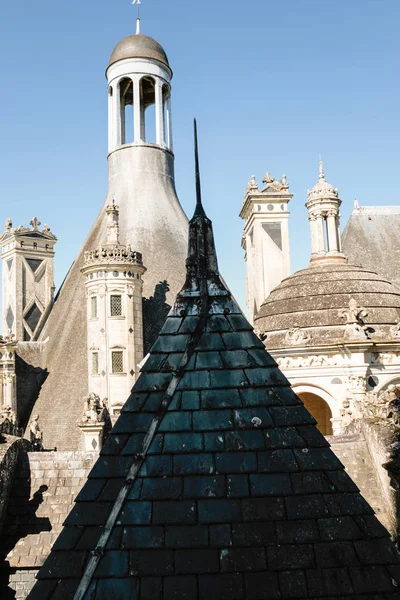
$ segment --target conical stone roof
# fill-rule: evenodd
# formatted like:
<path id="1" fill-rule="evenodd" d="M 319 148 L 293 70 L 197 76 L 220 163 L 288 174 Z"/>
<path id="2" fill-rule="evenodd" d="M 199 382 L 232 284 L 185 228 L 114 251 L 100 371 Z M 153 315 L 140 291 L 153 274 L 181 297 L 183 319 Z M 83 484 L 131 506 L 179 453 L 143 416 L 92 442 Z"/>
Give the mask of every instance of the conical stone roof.
<path id="1" fill-rule="evenodd" d="M 400 597 L 400 565 L 398 555 L 386 532 L 316 427 L 315 422 L 271 358 L 219 278 L 211 225 L 199 203 L 190 225 L 186 283 L 178 297 L 123 410 L 83 488 L 46 563 L 41 570 L 29 600 L 64 599 L 160 599 L 242 600 L 319 598 L 388 600 Z"/>

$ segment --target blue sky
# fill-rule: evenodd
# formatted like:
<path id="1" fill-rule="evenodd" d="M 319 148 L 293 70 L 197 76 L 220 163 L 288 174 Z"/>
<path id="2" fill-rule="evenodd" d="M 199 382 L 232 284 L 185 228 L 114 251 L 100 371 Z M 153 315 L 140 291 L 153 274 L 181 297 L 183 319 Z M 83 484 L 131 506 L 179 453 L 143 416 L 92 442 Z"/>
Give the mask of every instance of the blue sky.
<path id="1" fill-rule="evenodd" d="M 317 182 L 318 156 L 322 152 L 327 180 L 338 188 L 342 201 L 342 227 L 346 223 L 356 196 L 361 205 L 397 204 L 400 124 L 399 39 L 400 2 L 393 0 L 142 0 L 142 32 L 154 37 L 164 46 L 174 73 L 172 92 L 177 193 L 189 217 L 194 205 L 192 142 L 192 118 L 198 118 L 203 195 L 206 210 L 213 221 L 221 272 L 244 309 L 245 287 L 245 265 L 240 244 L 243 223 L 238 217 L 246 185 L 253 172 L 260 183 L 267 169 L 278 179 L 285 172 L 292 192 L 290 227 L 292 272 L 306 266 L 309 258 L 309 234 L 305 203 L 307 190 Z M 134 31 L 136 10 L 128 0 L 70 0 L 66 2 L 0 0 L 0 50 L 3 58 L 0 80 L 0 225 L 10 216 L 15 225 L 28 224 L 34 214 L 60 238 L 56 246 L 56 285 L 61 283 L 105 198 L 107 182 L 107 99 L 104 73 L 112 48 L 121 39 Z"/>

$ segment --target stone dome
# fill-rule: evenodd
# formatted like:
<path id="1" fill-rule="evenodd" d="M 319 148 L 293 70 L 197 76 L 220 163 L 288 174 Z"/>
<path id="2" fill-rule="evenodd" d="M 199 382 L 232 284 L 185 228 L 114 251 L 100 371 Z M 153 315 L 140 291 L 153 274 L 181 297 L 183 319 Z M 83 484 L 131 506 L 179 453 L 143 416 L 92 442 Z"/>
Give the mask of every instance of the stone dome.
<path id="1" fill-rule="evenodd" d="M 400 291 L 392 284 L 376 273 L 354 265 L 327 263 L 302 270 L 283 280 L 271 293 L 263 303 L 255 318 L 255 329 L 266 334 L 265 342 L 267 349 L 281 349 L 296 346 L 310 347 L 344 343 L 351 341 L 376 341 L 392 339 L 398 341 L 400 337 L 398 324 L 400 320 Z M 353 313 L 358 311 L 358 324 Z M 352 315 L 349 306 L 352 301 L 353 311 Z"/>
<path id="2" fill-rule="evenodd" d="M 161 45 L 154 39 L 148 36 L 140 34 L 135 34 L 127 37 L 120 41 L 115 47 L 110 57 L 109 66 L 120 60 L 131 58 L 142 58 L 156 60 L 169 67 L 169 64 L 167 56 Z"/>

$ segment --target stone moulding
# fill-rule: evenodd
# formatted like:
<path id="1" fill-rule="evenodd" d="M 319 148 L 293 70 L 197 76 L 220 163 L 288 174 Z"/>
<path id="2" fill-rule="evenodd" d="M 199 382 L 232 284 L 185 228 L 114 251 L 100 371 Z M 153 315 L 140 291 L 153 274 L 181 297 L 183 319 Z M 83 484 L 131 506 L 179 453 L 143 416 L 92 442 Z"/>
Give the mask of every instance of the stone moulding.
<path id="1" fill-rule="evenodd" d="M 131 250 L 130 246 L 117 246 L 101 246 L 94 250 L 86 251 L 84 257 L 85 265 L 87 266 L 95 264 L 126 263 L 136 264 L 143 267 L 142 254 L 139 252 Z"/>

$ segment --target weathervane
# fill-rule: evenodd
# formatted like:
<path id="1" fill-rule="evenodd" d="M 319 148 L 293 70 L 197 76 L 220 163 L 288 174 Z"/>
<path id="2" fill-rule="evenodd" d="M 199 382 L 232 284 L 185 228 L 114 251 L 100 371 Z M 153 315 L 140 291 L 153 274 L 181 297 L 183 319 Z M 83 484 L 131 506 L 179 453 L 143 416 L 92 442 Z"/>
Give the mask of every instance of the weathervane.
<path id="1" fill-rule="evenodd" d="M 132 0 L 132 5 L 137 5 L 138 12 L 137 16 L 136 25 L 136 34 L 139 34 L 140 32 L 140 10 L 141 0 Z"/>

